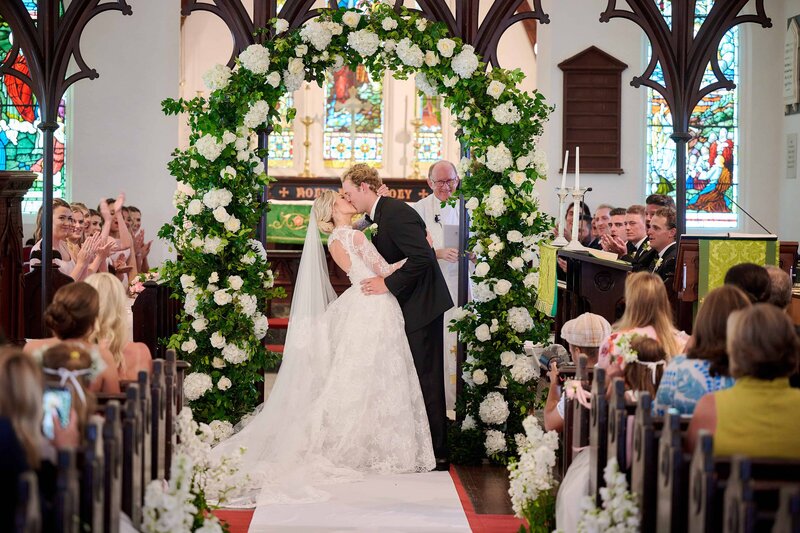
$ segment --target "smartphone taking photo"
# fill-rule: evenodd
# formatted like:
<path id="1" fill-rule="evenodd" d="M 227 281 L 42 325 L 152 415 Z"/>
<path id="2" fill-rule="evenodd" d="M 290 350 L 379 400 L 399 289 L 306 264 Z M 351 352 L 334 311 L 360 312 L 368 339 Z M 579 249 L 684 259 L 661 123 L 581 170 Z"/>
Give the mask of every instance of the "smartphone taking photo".
<path id="1" fill-rule="evenodd" d="M 43 396 L 43 433 L 47 438 L 52 440 L 54 436 L 53 413 L 55 412 L 62 428 L 69 426 L 72 397 L 70 390 L 66 388 L 49 387 L 45 389 Z"/>

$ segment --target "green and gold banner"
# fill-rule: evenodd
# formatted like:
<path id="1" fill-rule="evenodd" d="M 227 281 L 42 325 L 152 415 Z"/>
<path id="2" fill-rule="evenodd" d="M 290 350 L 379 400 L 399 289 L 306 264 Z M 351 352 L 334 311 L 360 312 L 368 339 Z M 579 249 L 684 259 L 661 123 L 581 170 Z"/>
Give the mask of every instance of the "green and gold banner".
<path id="1" fill-rule="evenodd" d="M 551 317 L 556 316 L 557 304 L 557 248 L 547 244 L 542 244 L 540 250 L 539 285 L 537 299 L 535 306 L 539 311 Z"/>
<path id="2" fill-rule="evenodd" d="M 272 243 L 293 244 L 304 244 L 306 232 L 308 225 L 312 202 L 284 202 L 272 200 L 270 204 L 270 209 L 267 216 L 267 241 Z M 323 242 L 327 241 L 324 234 Z"/>
<path id="3" fill-rule="evenodd" d="M 701 301 L 708 292 L 724 284 L 724 279 L 727 272 L 732 266 L 743 263 L 754 263 L 760 265 L 778 265 L 778 258 L 779 242 L 775 240 L 751 239 L 706 239 L 700 238 L 699 243 L 699 265 L 698 296 Z"/>

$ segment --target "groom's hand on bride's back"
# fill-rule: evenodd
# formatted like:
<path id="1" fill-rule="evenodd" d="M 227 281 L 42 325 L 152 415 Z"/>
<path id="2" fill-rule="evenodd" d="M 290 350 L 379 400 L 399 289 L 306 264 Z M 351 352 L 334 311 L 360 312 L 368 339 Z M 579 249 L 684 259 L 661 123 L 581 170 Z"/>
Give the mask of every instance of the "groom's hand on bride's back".
<path id="1" fill-rule="evenodd" d="M 361 281 L 361 289 L 364 294 L 371 295 L 384 294 L 388 292 L 385 282 L 383 277 L 373 277 Z"/>

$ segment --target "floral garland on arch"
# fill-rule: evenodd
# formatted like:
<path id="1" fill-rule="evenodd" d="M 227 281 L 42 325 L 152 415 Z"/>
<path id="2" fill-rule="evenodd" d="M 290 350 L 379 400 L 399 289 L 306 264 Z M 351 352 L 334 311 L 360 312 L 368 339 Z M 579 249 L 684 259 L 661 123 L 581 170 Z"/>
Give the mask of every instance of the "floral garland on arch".
<path id="1" fill-rule="evenodd" d="M 261 210 L 259 191 L 269 180 L 264 171 L 265 150 L 253 149 L 255 133 L 271 125 L 279 132 L 277 104 L 284 94 L 299 89 L 304 81 L 325 82 L 326 72 L 346 64 L 354 69 L 361 63 L 377 78 L 389 71 L 400 80 L 414 74 L 417 88 L 429 95 L 440 94 L 452 112 L 463 144 L 472 157 L 459 163 L 463 189 L 472 218 L 470 248 L 478 255 L 476 300 L 459 310 L 455 327 L 469 346 L 465 391 L 458 403 L 459 414 L 468 420 L 454 437 L 481 441 L 471 452 L 503 462 L 515 452 L 514 435 L 522 432 L 522 420 L 534 402 L 535 363 L 522 355 L 524 340 L 544 341 L 549 331 L 549 321 L 535 310 L 539 242 L 548 237 L 553 221 L 539 210 L 535 181 L 546 178 L 546 164 L 534 147 L 550 110 L 540 93 L 528 94 L 517 88 L 524 74 L 497 68 L 487 72 L 472 47 L 450 37 L 444 24 L 431 22 L 419 14 L 378 2 L 367 12 L 346 9 L 321 10 L 316 18 L 290 31 L 287 21 L 273 18 L 274 33 L 268 43 L 251 45 L 241 53 L 233 69 L 218 64 L 203 77 L 210 91 L 209 99 L 165 100 L 163 109 L 170 114 L 187 113 L 191 130 L 189 149 L 176 151 L 169 168 L 179 182 L 175 197 L 176 215 L 160 232 L 181 255 L 181 261 L 166 264 L 163 277 L 185 301 L 179 332 L 169 340 L 194 365 L 184 387 L 198 420 L 235 421 L 253 407 L 255 396 L 247 392 L 269 358 L 261 345 L 267 322 L 260 312 L 266 300 L 275 294 L 265 252 L 250 236 Z"/>

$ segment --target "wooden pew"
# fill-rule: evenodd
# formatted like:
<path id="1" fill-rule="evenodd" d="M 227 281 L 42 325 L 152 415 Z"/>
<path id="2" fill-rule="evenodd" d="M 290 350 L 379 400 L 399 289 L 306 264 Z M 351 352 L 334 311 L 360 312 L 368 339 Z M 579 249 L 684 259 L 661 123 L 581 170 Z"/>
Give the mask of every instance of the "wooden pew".
<path id="1" fill-rule="evenodd" d="M 41 513 L 37 474 L 33 471 L 27 471 L 20 474 L 18 482 L 17 501 L 16 510 L 14 520 L 14 533 L 40 533 L 42 526 Z"/>
<path id="2" fill-rule="evenodd" d="M 748 513 L 753 512 L 749 502 L 754 498 L 757 513 L 767 513 L 762 517 L 768 522 L 777 518 L 779 489 L 788 484 L 796 485 L 800 480 L 800 461 L 792 461 L 773 459 L 751 459 L 734 461 L 726 457 L 713 457 L 713 438 L 709 432 L 701 431 L 693 454 L 690 468 L 689 495 L 689 529 L 691 533 L 707 531 L 720 531 L 729 525 L 723 519 L 726 506 L 732 506 L 734 498 L 740 500 L 744 508 L 737 511 L 736 523 L 742 527 L 750 523 Z M 728 486 L 732 481 L 737 485 L 730 494 L 726 494 Z M 762 524 L 757 528 L 769 530 L 767 524 Z M 756 525 L 760 524 L 756 515 Z"/>
<path id="3" fill-rule="evenodd" d="M 132 307 L 133 321 L 133 341 L 142 342 L 148 346 L 153 357 L 164 358 L 166 349 L 158 340 L 168 338 L 178 330 L 178 317 L 182 305 L 180 300 L 171 298 L 172 292 L 168 286 L 147 280 L 144 284 L 144 289 L 137 297 Z"/>
<path id="4" fill-rule="evenodd" d="M 618 377 L 613 379 L 611 396 L 608 400 L 608 436 L 607 459 L 616 458 L 621 473 L 625 473 L 630 484 L 630 469 L 628 465 L 628 418 L 635 415 L 636 405 L 632 403 L 628 403 L 625 397 L 625 386 L 624 379 Z"/>
<path id="5" fill-rule="evenodd" d="M 122 489 L 122 445 L 120 415 L 120 403 L 113 399 L 106 406 L 104 414 L 105 420 L 103 426 L 103 449 L 105 458 L 104 471 L 105 497 L 103 523 L 103 531 L 107 533 L 119 533 Z"/>
<path id="6" fill-rule="evenodd" d="M 601 503 L 600 489 L 605 486 L 604 479 L 604 471 L 607 460 L 608 438 L 608 403 L 606 393 L 606 370 L 602 368 L 597 368 L 594 373 L 594 378 L 592 384 L 592 391 L 590 417 L 590 462 L 589 493 L 597 503 Z"/>
<path id="7" fill-rule="evenodd" d="M 730 474 L 725 491 L 724 500 L 724 532 L 729 533 L 750 533 L 772 530 L 780 504 L 781 491 L 783 487 L 792 487 L 796 488 L 800 486 L 800 462 L 754 459 L 741 456 L 734 456 L 731 461 Z"/>
<path id="8" fill-rule="evenodd" d="M 171 467 L 171 460 L 173 452 L 177 443 L 174 428 L 178 412 L 177 410 L 178 402 L 178 389 L 182 389 L 183 380 L 178 381 L 177 366 L 177 360 L 175 350 L 169 348 L 166 352 L 164 369 L 165 395 L 165 445 L 164 466 L 165 478 L 169 478 Z"/>
<path id="9" fill-rule="evenodd" d="M 80 514 L 81 522 L 92 531 L 102 531 L 104 516 L 105 471 L 103 443 L 103 430 L 104 420 L 98 416 L 92 416 L 87 425 L 85 432 L 86 443 L 81 455 Z"/>
<path id="10" fill-rule="evenodd" d="M 575 455 L 575 449 L 589 446 L 589 421 L 590 413 L 578 401 L 566 398 L 562 458 L 562 478 L 568 469 Z M 591 385 L 593 370 L 588 364 L 588 358 L 581 354 L 576 365 L 575 379 L 583 384 L 584 388 L 588 390 Z"/>
<path id="11" fill-rule="evenodd" d="M 166 415 L 167 407 L 166 388 L 164 371 L 165 361 L 161 360 L 154 360 L 150 389 L 151 404 L 150 408 L 151 416 L 151 479 L 165 479 Z"/>
<path id="12" fill-rule="evenodd" d="M 56 491 L 54 505 L 55 518 L 54 522 L 57 533 L 79 533 L 79 486 L 76 465 L 76 451 L 71 449 L 59 450 L 57 456 L 57 470 Z"/>
<path id="13" fill-rule="evenodd" d="M 150 376 L 146 371 L 140 371 L 138 377 L 140 410 L 142 417 L 142 440 L 143 444 L 142 448 L 141 471 L 142 471 L 141 500 L 144 500 L 146 485 L 153 479 L 152 474 L 151 460 L 152 454 L 152 414 L 151 399 Z"/>
<path id="14" fill-rule="evenodd" d="M 772 533 L 800 533 L 800 486 L 792 485 L 782 487 L 780 495 L 780 504 L 772 531 Z"/>
<path id="15" fill-rule="evenodd" d="M 142 450 L 145 446 L 142 428 L 141 404 L 139 400 L 139 389 L 138 384 L 130 384 L 126 390 L 127 399 L 123 407 L 122 436 L 122 511 L 129 516 L 134 527 L 138 528 L 142 518 Z"/>
<path id="16" fill-rule="evenodd" d="M 683 438 L 685 434 L 685 423 L 682 425 L 682 417 L 674 410 L 670 410 L 665 417 L 659 444 L 659 459 L 657 493 L 657 533 L 681 533 L 686 531 L 688 516 L 688 489 L 689 465 L 691 461 L 691 456 L 683 451 Z"/>

